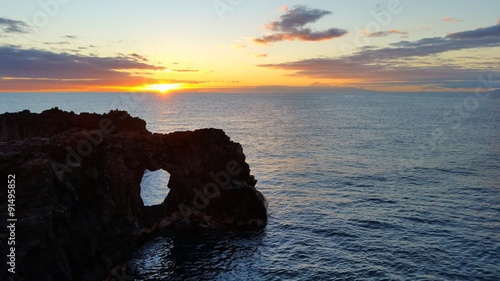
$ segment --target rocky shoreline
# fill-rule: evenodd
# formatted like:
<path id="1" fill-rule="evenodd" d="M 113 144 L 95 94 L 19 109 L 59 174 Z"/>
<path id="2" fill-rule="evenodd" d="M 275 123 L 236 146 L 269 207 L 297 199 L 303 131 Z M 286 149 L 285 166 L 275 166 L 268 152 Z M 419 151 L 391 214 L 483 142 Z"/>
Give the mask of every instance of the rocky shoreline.
<path id="1" fill-rule="evenodd" d="M 126 111 L 112 111 L 107 114 L 73 113 L 54 108 L 38 114 L 28 111 L 0 114 L 0 176 L 7 181 L 8 175 L 15 175 L 16 225 L 16 280 L 101 280 L 106 277 L 112 268 L 125 261 L 139 239 L 155 230 L 176 225 L 200 225 L 206 227 L 264 227 L 267 221 L 267 203 L 263 195 L 255 189 L 256 182 L 245 159 L 241 145 L 232 141 L 222 130 L 210 129 L 164 134 L 157 134 L 147 131 L 145 121 L 132 117 Z M 152 171 L 163 169 L 170 174 L 169 186 L 170 192 L 161 205 L 145 206 L 140 196 L 140 182 L 146 169 Z M 0 190 L 0 209 L 7 210 L 8 188 L 6 184 Z M 7 213 L 1 212 L 0 219 L 7 221 Z M 2 248 L 7 247 L 2 238 Z"/>

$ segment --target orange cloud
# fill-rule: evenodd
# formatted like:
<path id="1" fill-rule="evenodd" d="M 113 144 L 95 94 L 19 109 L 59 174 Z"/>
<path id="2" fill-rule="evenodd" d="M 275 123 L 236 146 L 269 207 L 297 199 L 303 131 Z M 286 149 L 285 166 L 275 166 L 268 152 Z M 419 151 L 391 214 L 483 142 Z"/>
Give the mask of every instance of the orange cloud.
<path id="1" fill-rule="evenodd" d="M 149 78 L 158 71 L 163 71 L 164 67 L 145 62 L 143 57 L 134 53 L 124 56 L 108 57 L 88 56 L 64 53 L 59 53 L 37 49 L 24 49 L 13 46 L 0 46 L 0 65 L 10 66 L 0 68 L 0 91 L 48 91 L 69 90 L 80 91 L 129 89 L 135 86 L 145 84 L 173 84 L 177 83 L 192 84 L 201 83 L 205 81 L 194 81 L 168 80 Z M 176 69 L 175 72 L 196 72 L 199 70 L 189 69 Z"/>
<path id="2" fill-rule="evenodd" d="M 286 40 L 289 41 L 299 40 L 300 41 L 324 41 L 333 39 L 341 36 L 345 33 L 343 31 L 336 29 L 320 32 L 315 32 L 313 33 L 309 31 L 298 33 L 282 33 L 265 36 L 261 38 L 254 39 L 254 42 L 266 45 L 270 43 L 282 41 Z"/>

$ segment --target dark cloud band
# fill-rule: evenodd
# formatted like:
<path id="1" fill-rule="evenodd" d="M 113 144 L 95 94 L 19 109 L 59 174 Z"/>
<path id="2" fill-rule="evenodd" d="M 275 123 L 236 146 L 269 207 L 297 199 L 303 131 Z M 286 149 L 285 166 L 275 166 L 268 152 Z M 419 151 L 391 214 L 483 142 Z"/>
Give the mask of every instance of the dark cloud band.
<path id="1" fill-rule="evenodd" d="M 93 79 L 116 78 L 127 78 L 128 74 L 122 71 L 135 69 L 150 70 L 159 70 L 164 68 L 156 66 L 125 57 L 104 57 L 86 56 L 63 53 L 56 53 L 48 51 L 35 49 L 22 49 L 10 46 L 0 47 L 0 65 L 6 66 L 0 69 L 0 77 L 42 78 L 73 79 Z"/>
<path id="2" fill-rule="evenodd" d="M 274 64 L 264 64 L 260 67 L 293 71 L 293 76 L 303 76 L 312 78 L 335 79 L 356 79 L 370 83 L 377 83 L 409 85 L 422 85 L 426 84 L 439 85 L 450 88 L 455 88 L 459 86 L 470 85 L 476 86 L 478 75 L 486 73 L 500 74 L 500 63 L 491 64 L 487 62 L 479 63 L 474 67 L 462 67 L 450 64 L 448 60 L 442 63 L 436 62 L 419 66 L 413 65 L 411 61 L 423 57 L 439 54 L 445 52 L 477 48 L 500 47 L 500 24 L 490 27 L 455 33 L 442 37 L 426 38 L 416 41 L 402 41 L 392 44 L 387 48 L 379 48 L 367 47 L 354 54 L 337 58 L 317 58 Z"/>

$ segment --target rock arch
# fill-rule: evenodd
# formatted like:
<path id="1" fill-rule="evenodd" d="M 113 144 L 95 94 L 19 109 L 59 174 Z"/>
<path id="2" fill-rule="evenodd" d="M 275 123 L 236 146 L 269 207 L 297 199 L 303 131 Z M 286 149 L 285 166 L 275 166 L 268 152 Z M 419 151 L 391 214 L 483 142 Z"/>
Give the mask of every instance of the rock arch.
<path id="1" fill-rule="evenodd" d="M 16 196 L 18 205 L 16 233 L 19 244 L 17 251 L 17 264 L 20 280 L 66 280 L 77 276 L 83 280 L 101 280 L 113 265 L 123 261 L 141 236 L 156 229 L 177 224 L 201 224 L 211 227 L 265 226 L 267 219 L 267 204 L 262 194 L 255 189 L 256 180 L 251 175 L 241 145 L 232 141 L 221 129 L 203 129 L 190 132 L 176 132 L 168 134 L 157 134 L 149 132 L 144 121 L 130 116 L 125 111 L 113 111 L 103 115 L 86 113 L 76 114 L 55 108 L 38 114 L 26 112 L 0 114 L 0 176 L 7 179 L 7 174 L 17 174 Z M 162 204 L 145 207 L 141 199 L 140 184 L 145 169 L 153 171 L 163 169 L 170 174 L 169 186 L 170 192 Z M 0 197 L 6 197 L 7 189 L 0 189 Z M 7 210 L 4 200 L 0 208 Z"/>

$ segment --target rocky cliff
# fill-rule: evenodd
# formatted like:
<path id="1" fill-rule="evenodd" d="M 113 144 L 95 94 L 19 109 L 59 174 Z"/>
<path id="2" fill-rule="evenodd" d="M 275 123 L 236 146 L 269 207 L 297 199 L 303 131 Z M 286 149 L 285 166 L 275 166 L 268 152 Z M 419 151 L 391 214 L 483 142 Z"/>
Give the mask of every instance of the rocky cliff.
<path id="1" fill-rule="evenodd" d="M 240 144 L 231 141 L 222 130 L 210 129 L 164 134 L 155 134 L 148 131 L 143 120 L 129 116 L 127 112 L 115 111 L 103 115 L 95 114 L 65 112 L 56 108 L 38 114 L 26 112 L 0 114 L 0 176 L 3 183 L 0 189 L 0 219 L 5 222 L 8 218 L 8 195 L 13 188 L 8 188 L 7 181 L 10 175 L 15 175 L 15 198 L 12 218 L 18 219 L 15 223 L 15 279 L 20 280 L 102 280 L 112 267 L 125 261 L 137 240 L 144 234 L 158 228 L 181 224 L 195 224 L 210 227 L 260 227 L 265 225 L 267 220 L 266 200 L 255 188 L 255 180 L 251 174 Z M 140 184 L 145 169 L 152 170 L 165 169 L 170 175 L 168 196 L 161 205 L 145 207 L 140 196 Z M 1 230 L 3 259 L 8 251 L 6 243 L 9 234 L 5 228 Z M 6 277 L 14 276 L 10 272 Z"/>

